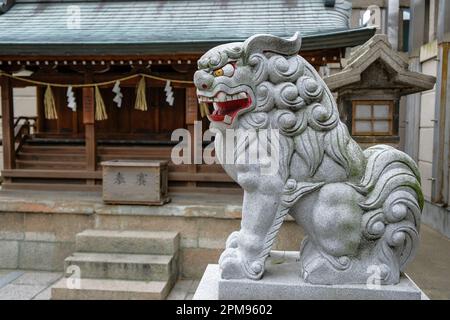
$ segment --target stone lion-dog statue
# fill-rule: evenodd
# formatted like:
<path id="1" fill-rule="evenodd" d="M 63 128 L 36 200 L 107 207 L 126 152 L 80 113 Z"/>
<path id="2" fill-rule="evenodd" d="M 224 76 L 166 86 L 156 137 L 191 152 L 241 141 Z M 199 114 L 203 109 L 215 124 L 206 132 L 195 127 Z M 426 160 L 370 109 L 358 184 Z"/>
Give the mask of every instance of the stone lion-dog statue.
<path id="1" fill-rule="evenodd" d="M 300 247 L 299 265 L 301 278 L 312 284 L 366 284 L 371 266 L 379 267 L 379 284 L 398 284 L 401 272 L 414 257 L 418 244 L 418 235 L 423 199 L 417 165 L 407 154 L 387 145 L 379 145 L 362 150 L 350 135 L 346 127 L 340 120 L 336 103 L 329 89 L 314 68 L 298 54 L 302 43 L 297 32 L 290 40 L 264 34 L 252 36 L 245 41 L 220 45 L 208 51 L 198 61 L 198 68 L 193 77 L 201 107 L 211 122 L 210 127 L 225 134 L 226 129 L 253 130 L 278 129 L 279 150 L 277 171 L 273 175 L 262 174 L 262 165 L 225 163 L 218 155 L 225 149 L 225 139 L 217 134 L 214 143 L 217 157 L 227 174 L 244 189 L 241 229 L 229 235 L 219 262 L 222 279 L 259 279 L 263 276 L 266 260 L 282 223 L 288 213 L 305 230 L 306 236 Z"/>

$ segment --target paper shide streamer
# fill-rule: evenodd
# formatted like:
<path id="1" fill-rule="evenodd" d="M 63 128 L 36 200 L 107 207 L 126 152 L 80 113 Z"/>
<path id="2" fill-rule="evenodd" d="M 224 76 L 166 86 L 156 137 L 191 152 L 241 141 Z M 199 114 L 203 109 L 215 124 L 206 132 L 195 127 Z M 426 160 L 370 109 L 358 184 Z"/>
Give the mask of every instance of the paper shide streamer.
<path id="1" fill-rule="evenodd" d="M 38 86 L 45 86 L 46 88 L 43 101 L 44 105 L 46 119 L 58 119 L 58 115 L 56 109 L 56 105 L 52 90 L 52 87 L 67 89 L 67 107 L 75 112 L 77 109 L 77 105 L 73 88 L 93 88 L 95 91 L 95 120 L 104 120 L 108 119 L 104 102 L 99 89 L 99 85 L 103 87 L 115 84 L 112 91 L 116 94 L 113 100 L 116 103 L 118 108 L 122 108 L 123 96 L 120 86 L 120 82 L 133 79 L 137 77 L 141 77 L 137 87 L 135 108 L 143 111 L 147 111 L 146 86 L 146 78 L 158 81 L 165 81 L 166 83 L 164 90 L 166 94 L 166 102 L 172 107 L 174 103 L 173 89 L 171 83 L 187 84 L 192 85 L 194 81 L 173 79 L 169 79 L 153 75 L 140 73 L 127 76 L 118 79 L 96 83 L 76 83 L 72 84 L 62 83 L 52 83 L 31 79 L 25 77 L 7 73 L 0 70 L 0 75 Z M 207 110 L 203 110 L 204 115 Z"/>
<path id="2" fill-rule="evenodd" d="M 72 86 L 69 86 L 67 90 L 67 104 L 68 108 L 72 110 L 74 112 L 76 112 L 77 106 L 73 90 Z"/>
<path id="3" fill-rule="evenodd" d="M 166 94 L 166 102 L 171 106 L 173 106 L 174 101 L 173 92 L 171 85 L 171 84 L 170 80 L 167 80 L 166 83 L 164 90 Z"/>
<path id="4" fill-rule="evenodd" d="M 116 94 L 113 100 L 117 105 L 118 108 L 121 108 L 123 95 L 121 92 L 120 83 L 120 81 L 116 81 L 114 86 L 112 90 L 112 92 Z"/>

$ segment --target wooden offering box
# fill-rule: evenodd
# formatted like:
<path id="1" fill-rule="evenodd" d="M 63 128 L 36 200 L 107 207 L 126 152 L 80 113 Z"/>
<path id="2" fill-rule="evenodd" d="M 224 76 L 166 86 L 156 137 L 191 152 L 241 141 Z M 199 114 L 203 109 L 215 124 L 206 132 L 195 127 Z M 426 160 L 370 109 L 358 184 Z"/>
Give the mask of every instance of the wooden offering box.
<path id="1" fill-rule="evenodd" d="M 160 205 L 170 201 L 168 194 L 168 161 L 163 161 L 114 160 L 101 163 L 103 169 L 103 201 L 107 203 L 116 204 L 137 204 Z"/>

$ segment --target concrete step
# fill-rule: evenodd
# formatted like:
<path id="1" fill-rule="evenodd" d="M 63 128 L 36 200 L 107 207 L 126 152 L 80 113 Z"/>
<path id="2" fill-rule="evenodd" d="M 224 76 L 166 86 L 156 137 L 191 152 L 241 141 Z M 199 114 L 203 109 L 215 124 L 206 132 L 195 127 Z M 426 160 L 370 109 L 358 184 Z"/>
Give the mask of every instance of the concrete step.
<path id="1" fill-rule="evenodd" d="M 156 254 L 171 255 L 177 253 L 179 246 L 179 233 L 175 232 L 161 232 L 139 231 L 117 230 L 86 230 L 76 235 L 76 251 L 81 252 L 125 253 L 142 254 Z"/>
<path id="2" fill-rule="evenodd" d="M 145 281 L 162 281 L 169 280 L 176 277 L 178 272 L 177 263 L 177 256 L 165 255 L 118 254 L 111 253 L 94 253 L 76 252 L 65 259 L 65 271 L 71 264 L 80 267 L 80 277 L 83 279 L 89 278 L 106 279 L 115 279 Z"/>
<path id="3" fill-rule="evenodd" d="M 80 288 L 72 289 L 67 288 L 67 278 L 63 278 L 51 287 L 51 299 L 54 300 L 161 300 L 166 298 L 172 286 L 171 281 L 132 281 L 122 280 L 100 279 L 82 279 L 80 283 Z"/>

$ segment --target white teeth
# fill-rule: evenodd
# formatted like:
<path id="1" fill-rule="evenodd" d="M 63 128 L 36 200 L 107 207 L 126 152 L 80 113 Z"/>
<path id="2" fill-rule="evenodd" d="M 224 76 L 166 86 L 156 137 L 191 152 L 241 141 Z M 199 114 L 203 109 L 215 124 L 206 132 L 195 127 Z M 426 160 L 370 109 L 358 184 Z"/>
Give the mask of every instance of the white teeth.
<path id="1" fill-rule="evenodd" d="M 201 96 L 199 98 L 199 102 L 222 102 L 236 100 L 245 99 L 247 98 L 247 94 L 245 92 L 241 92 L 236 94 L 231 95 L 227 95 L 227 94 L 223 92 L 219 92 L 214 98 L 212 98 Z"/>
<path id="2" fill-rule="evenodd" d="M 240 92 L 238 95 L 239 99 L 243 99 L 247 98 L 247 94 L 244 92 Z"/>
<path id="3" fill-rule="evenodd" d="M 219 102 L 223 102 L 226 101 L 226 94 L 223 92 L 219 92 L 216 97 L 217 97 L 217 101 Z"/>
<path id="4" fill-rule="evenodd" d="M 218 110 L 219 108 L 216 102 L 213 103 L 214 110 Z"/>
<path id="5" fill-rule="evenodd" d="M 232 120 L 232 119 L 229 115 L 225 115 L 224 118 L 223 122 L 227 124 L 231 124 Z"/>

